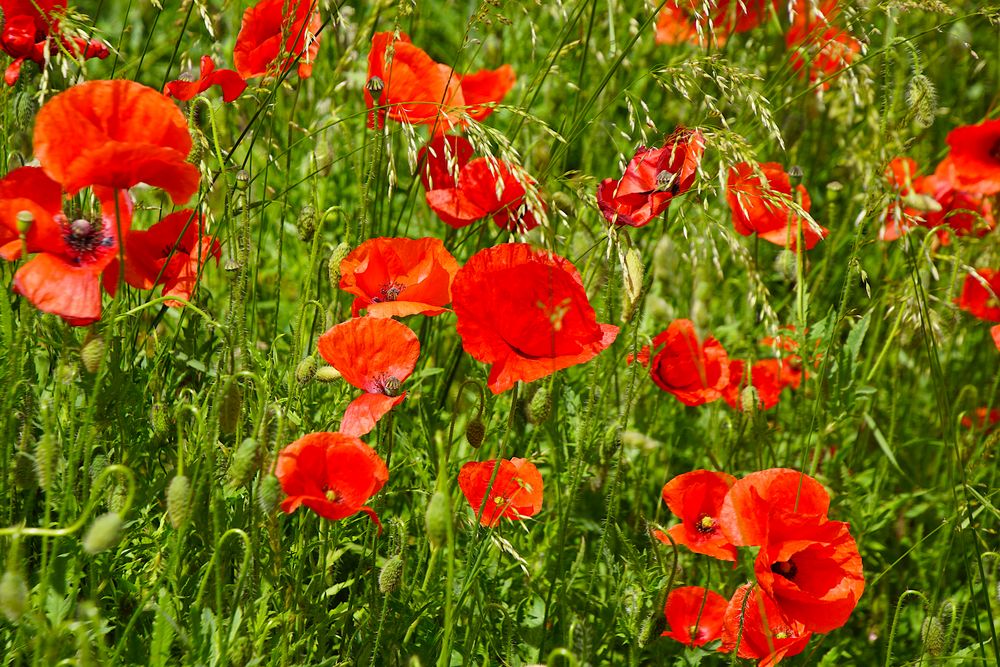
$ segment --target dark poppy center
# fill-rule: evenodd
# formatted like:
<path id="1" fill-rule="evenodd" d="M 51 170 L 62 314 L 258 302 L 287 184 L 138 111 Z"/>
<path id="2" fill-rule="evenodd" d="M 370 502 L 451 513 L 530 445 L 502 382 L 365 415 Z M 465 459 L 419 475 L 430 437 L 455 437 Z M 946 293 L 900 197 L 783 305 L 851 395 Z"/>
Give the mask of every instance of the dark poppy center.
<path id="1" fill-rule="evenodd" d="M 782 561 L 772 564 L 771 571 L 790 580 L 794 580 L 794 578 L 797 573 L 797 567 L 793 561 Z"/>
<path id="2" fill-rule="evenodd" d="M 371 299 L 372 303 L 376 303 L 396 301 L 401 293 L 405 288 L 405 286 L 396 282 L 390 282 L 381 286 L 379 293 L 380 295 Z"/>
<path id="3" fill-rule="evenodd" d="M 993 145 L 989 151 L 989 156 L 995 160 L 1000 161 L 1000 139 L 998 139 Z"/>
<path id="4" fill-rule="evenodd" d="M 656 191 L 669 192 L 673 195 L 676 195 L 679 188 L 679 181 L 676 174 L 666 170 L 663 170 L 658 173 L 656 177 Z"/>
<path id="5" fill-rule="evenodd" d="M 706 515 L 702 515 L 696 523 L 696 531 L 703 534 L 710 534 L 714 532 L 718 523 L 713 517 Z"/>
<path id="6" fill-rule="evenodd" d="M 95 260 L 97 254 L 101 249 L 113 245 L 113 239 L 105 234 L 102 225 L 97 225 L 85 218 L 78 218 L 63 226 L 63 240 L 74 255 L 73 259 L 76 264 L 86 263 Z"/>
<path id="7" fill-rule="evenodd" d="M 393 376 L 384 376 L 378 381 L 381 391 L 384 395 L 392 397 L 399 396 L 401 388 L 401 381 Z"/>
<path id="8" fill-rule="evenodd" d="M 384 82 L 379 76 L 373 76 L 368 79 L 365 85 L 366 88 L 370 94 L 376 101 L 380 99 L 384 86 Z"/>

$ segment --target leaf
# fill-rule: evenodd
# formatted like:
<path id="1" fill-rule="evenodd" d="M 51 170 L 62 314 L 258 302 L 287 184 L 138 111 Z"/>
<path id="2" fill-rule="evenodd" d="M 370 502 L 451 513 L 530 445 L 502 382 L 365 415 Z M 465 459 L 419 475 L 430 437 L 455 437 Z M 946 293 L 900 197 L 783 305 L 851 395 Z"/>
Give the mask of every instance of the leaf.
<path id="1" fill-rule="evenodd" d="M 886 456 L 894 468 L 902 475 L 906 475 L 900 467 L 889 445 L 885 438 L 870 415 L 865 412 L 864 417 L 866 424 L 871 428 L 876 441 L 879 447 Z"/>

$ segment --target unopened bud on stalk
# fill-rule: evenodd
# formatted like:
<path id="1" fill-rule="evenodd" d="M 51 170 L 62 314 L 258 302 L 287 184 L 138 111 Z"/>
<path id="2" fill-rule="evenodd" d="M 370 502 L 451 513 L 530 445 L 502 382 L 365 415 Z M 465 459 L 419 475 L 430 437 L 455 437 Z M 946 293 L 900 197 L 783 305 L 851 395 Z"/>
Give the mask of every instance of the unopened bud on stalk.
<path id="1" fill-rule="evenodd" d="M 425 517 L 425 527 L 428 540 L 431 545 L 435 549 L 446 543 L 448 526 L 451 520 L 450 499 L 444 491 L 436 490 L 432 496 L 427 506 Z"/>
<path id="2" fill-rule="evenodd" d="M 256 438 L 245 438 L 233 455 L 232 463 L 229 470 L 229 479 L 231 488 L 238 488 L 248 483 L 256 472 L 260 464 L 260 450 Z"/>
<path id="3" fill-rule="evenodd" d="M 937 110 L 937 99 L 935 85 L 925 76 L 919 73 L 909 81 L 905 92 L 907 106 L 911 111 L 914 123 L 923 128 L 928 128 L 933 124 Z"/>
<path id="4" fill-rule="evenodd" d="M 481 445 L 484 439 L 486 430 L 485 425 L 480 417 L 477 416 L 468 422 L 465 434 L 468 441 L 471 446 L 478 449 Z"/>
<path id="5" fill-rule="evenodd" d="M 86 371 L 91 374 L 95 374 L 99 369 L 105 355 L 106 349 L 106 345 L 102 337 L 98 336 L 93 338 L 84 345 L 80 353 L 82 363 Z"/>
<path id="6" fill-rule="evenodd" d="M 192 147 L 189 153 L 186 161 L 191 164 L 198 166 L 202 159 L 208 146 L 207 140 L 202 132 L 195 127 L 191 127 L 190 132 L 192 140 Z"/>
<path id="7" fill-rule="evenodd" d="M 23 210 L 17 213 L 17 227 L 20 234 L 26 234 L 30 229 L 34 222 L 34 215 L 29 211 Z"/>
<path id="8" fill-rule="evenodd" d="M 27 91 L 20 91 L 14 94 L 13 103 L 13 116 L 14 124 L 19 128 L 26 131 L 30 126 L 35 115 L 38 110 L 38 104 L 33 94 Z"/>
<path id="9" fill-rule="evenodd" d="M 250 175 L 248 171 L 244 169 L 240 169 L 236 174 L 235 178 L 237 191 L 245 191 L 249 188 L 250 180 Z"/>
<path id="10" fill-rule="evenodd" d="M 380 572 L 378 582 L 380 591 L 383 595 L 387 595 L 399 589 L 402 580 L 403 568 L 403 561 L 401 555 L 397 554 L 387 561 Z"/>
<path id="11" fill-rule="evenodd" d="M 323 366 L 318 368 L 315 374 L 315 381 L 323 383 L 332 383 L 342 378 L 342 374 L 333 367 L 331 366 Z"/>
<path id="12" fill-rule="evenodd" d="M 219 408 L 219 420 L 220 426 L 223 432 L 229 434 L 234 433 L 237 427 L 241 415 L 242 403 L 242 398 L 240 388 L 236 380 L 230 379 L 223 391 Z"/>
<path id="13" fill-rule="evenodd" d="M 264 514 L 272 514 L 277 507 L 281 499 L 282 491 L 278 478 L 272 474 L 266 474 L 261 477 L 257 487 L 257 499 L 258 505 Z"/>
<path id="14" fill-rule="evenodd" d="M 122 520 L 118 512 L 110 512 L 97 517 L 91 525 L 84 537 L 82 543 L 84 550 L 89 554 L 94 555 L 115 546 L 119 541 L 121 536 Z"/>
<path id="15" fill-rule="evenodd" d="M 751 417 L 755 415 L 759 406 L 759 402 L 758 393 L 755 387 L 748 385 L 742 391 L 740 396 L 741 404 L 741 408 L 744 413 Z"/>
<path id="16" fill-rule="evenodd" d="M 36 475 L 34 458 L 25 451 L 17 451 L 15 456 L 12 474 L 14 483 L 17 488 L 23 490 L 27 490 L 35 488 L 38 483 Z"/>
<path id="17" fill-rule="evenodd" d="M 23 575 L 18 571 L 8 569 L 0 578 L 0 610 L 10 623 L 15 623 L 24 613 L 27 607 L 28 589 Z"/>
<path id="18" fill-rule="evenodd" d="M 190 517 L 191 509 L 191 487 L 189 478 L 184 475 L 175 475 L 168 487 L 166 496 L 167 504 L 167 515 L 171 525 L 178 530 Z"/>
<path id="19" fill-rule="evenodd" d="M 35 447 L 35 471 L 37 475 L 38 481 L 42 489 L 47 490 L 51 487 L 55 473 L 59 452 L 59 445 L 57 439 L 51 433 L 47 432 L 42 434 Z"/>
<path id="20" fill-rule="evenodd" d="M 311 355 L 304 358 L 297 366 L 295 372 L 295 380 L 301 385 L 307 384 L 316 376 L 317 370 L 317 363 L 315 358 Z"/>
<path id="21" fill-rule="evenodd" d="M 314 207 L 310 205 L 302 206 L 297 222 L 297 230 L 299 239 L 305 243 L 311 242 L 316 230 L 317 217 Z"/>
<path id="22" fill-rule="evenodd" d="M 550 415 L 552 406 L 551 395 L 547 385 L 542 385 L 536 392 L 529 402 L 527 409 L 527 418 L 530 423 L 535 424 L 540 424 L 546 421 Z"/>
<path id="23" fill-rule="evenodd" d="M 330 285 L 335 290 L 339 289 L 339 285 L 341 277 L 341 263 L 346 256 L 350 253 L 350 247 L 346 242 L 342 242 L 333 250 L 328 263 L 328 269 Z"/>

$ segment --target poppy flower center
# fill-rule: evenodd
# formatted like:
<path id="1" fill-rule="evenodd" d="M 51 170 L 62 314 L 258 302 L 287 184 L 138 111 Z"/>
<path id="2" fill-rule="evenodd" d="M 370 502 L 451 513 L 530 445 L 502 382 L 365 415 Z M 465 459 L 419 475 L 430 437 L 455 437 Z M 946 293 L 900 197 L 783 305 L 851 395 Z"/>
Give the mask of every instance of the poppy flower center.
<path id="1" fill-rule="evenodd" d="M 381 98 L 381 94 L 384 88 L 384 82 L 379 76 L 371 76 L 364 86 L 376 101 Z"/>
<path id="2" fill-rule="evenodd" d="M 396 301 L 401 293 L 405 288 L 405 286 L 396 282 L 390 282 L 381 286 L 380 291 L 380 296 L 374 297 L 371 299 L 372 303 L 378 303 Z"/>
<path id="3" fill-rule="evenodd" d="M 797 567 L 794 562 L 790 561 L 775 562 L 771 567 L 771 571 L 792 581 L 797 573 Z"/>
<path id="4" fill-rule="evenodd" d="M 998 139 L 993 145 L 989 151 L 989 156 L 996 160 L 1000 162 L 1000 139 Z"/>
<path id="5" fill-rule="evenodd" d="M 110 246 L 114 243 L 111 237 L 104 234 L 103 226 L 96 225 L 90 220 L 83 218 L 79 218 L 63 225 L 63 240 L 75 256 L 73 260 L 77 263 L 94 261 L 99 250 Z"/>
<path id="6" fill-rule="evenodd" d="M 331 502 L 337 502 L 339 497 L 336 491 L 332 489 L 328 489 L 324 494 L 327 500 Z"/>
<path id="7" fill-rule="evenodd" d="M 398 396 L 400 394 L 401 386 L 401 381 L 394 376 L 384 375 L 376 379 L 376 385 L 384 395 L 392 397 Z"/>
<path id="8" fill-rule="evenodd" d="M 673 194 L 677 194 L 678 186 L 677 175 L 666 170 L 658 172 L 656 179 L 656 191 L 668 191 Z"/>
<path id="9" fill-rule="evenodd" d="M 696 529 L 699 533 L 706 534 L 714 532 L 717 524 L 716 520 L 712 516 L 704 515 L 696 522 Z"/>

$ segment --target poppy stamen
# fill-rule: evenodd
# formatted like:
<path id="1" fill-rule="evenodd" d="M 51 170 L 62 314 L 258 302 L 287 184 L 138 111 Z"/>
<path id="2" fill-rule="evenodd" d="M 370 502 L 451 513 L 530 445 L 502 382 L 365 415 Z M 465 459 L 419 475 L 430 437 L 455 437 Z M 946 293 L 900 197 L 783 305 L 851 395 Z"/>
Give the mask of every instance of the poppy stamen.
<path id="1" fill-rule="evenodd" d="M 394 397 L 400 395 L 401 385 L 401 381 L 397 378 L 393 376 L 384 375 L 376 380 L 376 384 L 380 387 L 382 393 L 387 396 Z"/>
<path id="2" fill-rule="evenodd" d="M 324 494 L 327 500 L 331 502 L 337 502 L 339 497 L 336 491 L 332 489 L 328 489 Z"/>
<path id="3" fill-rule="evenodd" d="M 90 262 L 96 260 L 96 254 L 100 248 L 109 246 L 113 244 L 112 239 L 104 234 L 103 226 L 99 226 L 84 218 L 78 218 L 69 223 L 64 225 L 63 240 L 75 256 L 73 261 L 77 264 L 84 262 Z"/>
<path id="4" fill-rule="evenodd" d="M 772 564 L 771 571 L 792 581 L 797 573 L 797 566 L 791 561 L 783 561 Z"/>
<path id="5" fill-rule="evenodd" d="M 712 533 L 716 530 L 717 522 L 713 517 L 704 514 L 698 521 L 696 525 L 696 530 L 700 533 L 707 534 Z"/>
<path id="6" fill-rule="evenodd" d="M 405 289 L 405 285 L 392 281 L 382 285 L 380 288 L 380 297 L 373 297 L 371 300 L 372 303 L 378 303 L 389 302 L 398 300 L 399 296 Z"/>

